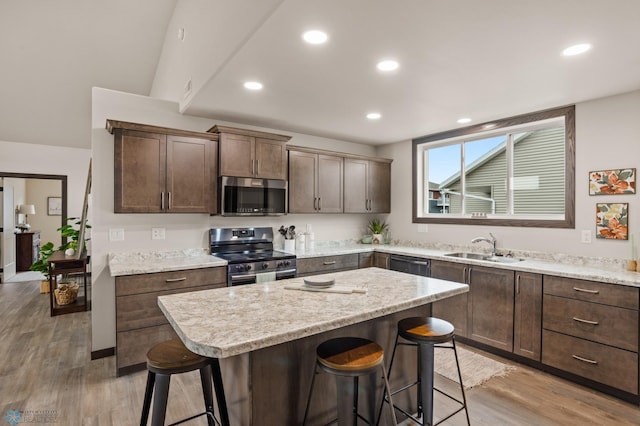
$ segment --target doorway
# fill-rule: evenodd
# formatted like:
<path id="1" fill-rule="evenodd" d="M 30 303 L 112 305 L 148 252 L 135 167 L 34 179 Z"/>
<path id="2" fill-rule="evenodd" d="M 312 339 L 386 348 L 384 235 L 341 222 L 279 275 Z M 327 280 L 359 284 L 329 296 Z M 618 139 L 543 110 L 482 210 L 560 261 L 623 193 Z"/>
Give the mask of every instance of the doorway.
<path id="1" fill-rule="evenodd" d="M 0 172 L 0 283 L 6 282 L 16 276 L 18 263 L 16 244 L 16 230 L 19 224 L 27 222 L 46 229 L 39 229 L 31 228 L 31 231 L 40 231 L 40 235 L 44 234 L 43 242 L 49 241 L 57 233 L 56 229 L 64 225 L 67 214 L 67 175 L 53 175 Z M 26 205 L 30 207 L 21 211 L 31 212 L 24 216 L 20 211 L 19 205 Z M 51 210 L 50 206 L 56 207 L 60 205 L 60 209 Z M 30 195 L 26 185 L 32 188 Z"/>

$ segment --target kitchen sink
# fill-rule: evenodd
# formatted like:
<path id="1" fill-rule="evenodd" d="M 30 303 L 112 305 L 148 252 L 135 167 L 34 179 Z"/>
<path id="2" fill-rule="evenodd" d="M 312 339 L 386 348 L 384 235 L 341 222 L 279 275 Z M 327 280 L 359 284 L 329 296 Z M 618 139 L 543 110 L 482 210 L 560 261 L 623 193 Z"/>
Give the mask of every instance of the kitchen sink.
<path id="1" fill-rule="evenodd" d="M 493 256 L 484 254 L 464 252 L 457 252 L 455 253 L 449 253 L 444 255 L 446 256 L 455 257 L 469 259 L 486 261 L 498 263 L 515 263 L 525 260 L 521 258 L 506 257 L 504 256 Z"/>

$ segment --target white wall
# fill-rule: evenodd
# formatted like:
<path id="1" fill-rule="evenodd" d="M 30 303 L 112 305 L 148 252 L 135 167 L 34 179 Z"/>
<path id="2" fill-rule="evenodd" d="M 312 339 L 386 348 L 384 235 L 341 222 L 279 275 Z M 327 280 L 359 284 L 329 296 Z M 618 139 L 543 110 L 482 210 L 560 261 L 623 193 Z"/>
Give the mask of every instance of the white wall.
<path id="1" fill-rule="evenodd" d="M 31 226 L 31 231 L 40 230 L 41 244 L 51 241 L 55 247 L 61 246 L 61 234 L 56 229 L 60 227 L 62 223 L 62 216 L 48 216 L 48 197 L 61 197 L 61 181 L 48 179 L 26 179 L 27 203 L 35 205 L 36 215 L 29 215 L 28 219 Z M 74 217 L 73 215 L 68 217 Z"/>
<path id="2" fill-rule="evenodd" d="M 392 212 L 389 217 L 391 235 L 393 239 L 460 244 L 469 244 L 471 239 L 491 232 L 498 238 L 498 248 L 533 251 L 563 253 L 593 257 L 628 258 L 630 250 L 629 242 L 595 239 L 595 203 L 629 203 L 629 231 L 636 234 L 636 242 L 640 234 L 640 203 L 637 195 L 588 196 L 588 171 L 616 168 L 639 168 L 640 150 L 640 121 L 637 116 L 640 109 L 640 91 L 629 93 L 576 104 L 576 229 L 554 229 L 463 225 L 428 224 L 426 233 L 418 232 L 418 225 L 411 223 L 412 169 L 412 151 L 411 140 L 381 147 L 378 153 L 381 157 L 393 158 L 392 175 Z M 592 234 L 592 244 L 581 243 L 581 230 L 590 230 Z"/>
<path id="3" fill-rule="evenodd" d="M 230 218 L 200 214 L 113 214 L 114 187 L 113 138 L 105 129 L 106 119 L 112 119 L 196 131 L 205 131 L 216 124 L 220 124 L 259 130 L 292 136 L 290 144 L 364 155 L 375 155 L 375 147 L 293 133 L 183 115 L 178 113 L 178 104 L 170 102 L 98 88 L 93 88 L 92 139 L 93 168 L 91 221 L 92 227 L 92 273 L 93 293 L 92 312 L 92 352 L 115 346 L 115 306 L 114 279 L 110 276 L 107 263 L 108 252 L 168 250 L 191 248 L 206 248 L 208 244 L 208 229 L 215 227 L 254 226 L 271 226 L 278 229 L 281 225 L 294 225 L 300 229 L 311 223 L 317 240 L 343 240 L 362 237 L 365 232 L 368 215 L 289 215 L 280 217 Z M 125 229 L 125 240 L 113 242 L 108 241 L 109 228 Z M 166 240 L 151 240 L 151 227 L 162 227 L 166 229 Z"/>
<path id="4" fill-rule="evenodd" d="M 61 147 L 15 142 L 0 141 L 0 172 L 67 176 L 68 200 L 68 216 L 77 217 L 81 216 L 89 163 L 92 152 L 88 149 Z"/>

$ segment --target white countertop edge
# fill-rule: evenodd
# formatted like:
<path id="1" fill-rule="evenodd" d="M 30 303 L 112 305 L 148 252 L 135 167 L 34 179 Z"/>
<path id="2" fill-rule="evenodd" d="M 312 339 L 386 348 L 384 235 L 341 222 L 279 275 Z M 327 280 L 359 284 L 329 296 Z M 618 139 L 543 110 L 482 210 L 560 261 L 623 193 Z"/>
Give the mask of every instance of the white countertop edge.
<path id="1" fill-rule="evenodd" d="M 184 332 L 167 312 L 162 302 L 163 296 L 158 297 L 158 305 L 175 331 L 188 349 L 201 355 L 213 358 L 226 358 L 257 350 L 340 328 L 391 314 L 412 308 L 425 305 L 445 298 L 469 292 L 469 285 L 456 283 L 456 287 L 450 290 L 405 301 L 375 311 L 318 323 L 303 329 L 296 329 L 248 342 L 242 342 L 224 347 L 213 348 L 194 341 Z M 433 278 L 425 278 L 429 280 L 443 281 Z M 356 293 L 352 297 L 359 297 Z"/>

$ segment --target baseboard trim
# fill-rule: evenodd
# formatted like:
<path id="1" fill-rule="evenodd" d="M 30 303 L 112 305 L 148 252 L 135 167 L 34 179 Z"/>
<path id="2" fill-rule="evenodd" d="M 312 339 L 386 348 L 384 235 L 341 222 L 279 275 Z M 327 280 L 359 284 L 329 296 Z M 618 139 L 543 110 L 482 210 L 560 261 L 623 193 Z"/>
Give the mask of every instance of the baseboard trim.
<path id="1" fill-rule="evenodd" d="M 112 347 L 111 348 L 101 349 L 102 350 L 92 351 L 91 354 L 91 360 L 94 360 L 111 356 L 115 356 L 115 349 L 116 348 Z"/>

